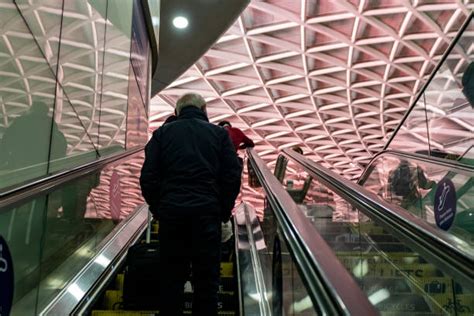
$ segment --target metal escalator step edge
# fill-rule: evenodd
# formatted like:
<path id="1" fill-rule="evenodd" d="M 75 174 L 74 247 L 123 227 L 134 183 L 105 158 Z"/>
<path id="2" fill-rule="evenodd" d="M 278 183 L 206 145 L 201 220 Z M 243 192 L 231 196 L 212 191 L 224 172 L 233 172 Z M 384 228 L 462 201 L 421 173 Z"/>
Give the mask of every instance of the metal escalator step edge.
<path id="1" fill-rule="evenodd" d="M 154 316 L 159 314 L 159 312 L 157 311 L 133 311 L 119 310 L 115 311 L 109 310 L 96 310 L 92 311 L 91 316 Z"/>
<path id="2" fill-rule="evenodd" d="M 159 315 L 159 311 L 124 311 L 126 310 L 120 311 L 99 310 L 96 310 L 92 311 L 91 316 L 152 316 Z M 234 311 L 218 311 L 218 315 L 225 316 L 234 316 L 238 314 Z M 188 315 L 192 315 L 191 311 L 187 310 L 186 309 L 183 313 L 183 314 Z"/>
<path id="3" fill-rule="evenodd" d="M 116 290 L 123 291 L 124 285 L 124 274 L 122 273 L 118 274 L 117 274 L 115 282 L 115 288 Z"/>
<path id="4" fill-rule="evenodd" d="M 221 262 L 220 267 L 220 276 L 223 277 L 233 277 L 233 263 L 229 262 Z"/>
<path id="5" fill-rule="evenodd" d="M 107 290 L 105 293 L 104 302 L 103 307 L 108 310 L 117 310 L 119 306 L 123 303 L 123 292 L 119 290 Z"/>

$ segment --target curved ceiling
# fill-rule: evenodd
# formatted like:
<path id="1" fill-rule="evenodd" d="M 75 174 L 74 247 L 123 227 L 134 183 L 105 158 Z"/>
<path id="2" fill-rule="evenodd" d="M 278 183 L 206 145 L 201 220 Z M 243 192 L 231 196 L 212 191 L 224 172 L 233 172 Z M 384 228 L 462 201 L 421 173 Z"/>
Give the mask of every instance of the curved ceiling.
<path id="1" fill-rule="evenodd" d="M 155 69 L 152 84 L 152 95 L 166 87 L 182 74 L 197 60 L 204 54 L 207 50 L 232 23 L 248 4 L 249 0 L 228 0 L 224 1 L 214 0 L 174 0 L 170 1 L 161 1 L 161 7 L 159 43 L 159 56 L 156 71 Z M 189 22 L 189 27 L 185 30 L 174 28 L 172 20 L 178 16 L 184 16 Z"/>
<path id="2" fill-rule="evenodd" d="M 255 140 L 258 153 L 272 168 L 280 149 L 297 145 L 302 147 L 306 155 L 350 179 L 358 177 L 372 156 L 381 150 L 430 73 L 439 60 L 474 5 L 468 1 L 355 1 L 323 1 L 270 0 L 252 2 L 231 27 L 200 60 L 152 100 L 150 120 L 152 130 L 158 127 L 174 109 L 175 101 L 183 94 L 190 91 L 199 92 L 207 99 L 210 122 L 228 120 Z"/>

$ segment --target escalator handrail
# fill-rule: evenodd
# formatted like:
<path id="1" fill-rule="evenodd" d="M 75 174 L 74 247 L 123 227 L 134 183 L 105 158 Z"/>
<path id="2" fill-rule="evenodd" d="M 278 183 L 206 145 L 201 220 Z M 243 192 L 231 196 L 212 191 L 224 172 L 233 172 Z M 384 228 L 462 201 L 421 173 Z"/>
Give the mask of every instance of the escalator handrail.
<path id="1" fill-rule="evenodd" d="M 100 244 L 97 252 L 48 304 L 39 314 L 40 316 L 53 315 L 82 315 L 87 313 L 79 313 L 73 312 L 79 309 L 87 309 L 97 298 L 110 280 L 117 272 L 117 268 L 121 266 L 120 262 L 124 262 L 128 249 L 131 245 L 135 244 L 146 229 L 149 218 L 149 212 L 147 204 L 139 206 L 116 226 Z M 71 290 L 75 288 L 80 288 L 79 292 Z"/>
<path id="2" fill-rule="evenodd" d="M 474 12 L 471 11 L 456 35 L 451 42 L 436 66 L 435 67 L 427 80 L 419 91 L 403 117 L 398 125 L 392 133 L 389 138 L 382 150 L 388 149 L 391 143 L 396 136 L 399 131 L 402 127 L 406 120 L 417 104 L 419 100 L 424 93 L 426 89 L 436 75 L 438 71 L 444 63 L 444 62 L 448 57 L 452 50 L 456 45 L 462 35 L 469 25 L 470 21 L 474 16 Z"/>
<path id="3" fill-rule="evenodd" d="M 284 154 L 301 166 L 312 176 L 359 209 L 378 219 L 398 235 L 409 241 L 411 245 L 432 261 L 442 265 L 444 269 L 470 283 L 474 287 L 474 254 L 468 244 L 444 231 L 439 230 L 420 218 L 400 207 L 387 202 L 374 193 L 321 166 L 293 150 L 283 149 Z"/>
<path id="4" fill-rule="evenodd" d="M 245 202 L 235 209 L 234 220 L 235 252 L 237 266 L 239 297 L 239 307 L 240 315 L 246 315 L 246 301 L 245 296 L 248 295 L 249 287 L 253 287 L 250 291 L 256 293 L 259 299 L 257 300 L 258 308 L 258 315 L 263 316 L 272 315 L 267 291 L 265 283 L 263 270 L 256 244 L 256 236 L 253 235 L 256 233 L 252 224 L 259 225 L 257 217 L 253 208 L 249 207 Z M 250 257 L 251 270 L 248 266 L 241 265 L 240 255 L 239 253 L 247 250 Z M 254 309 L 249 312 L 257 314 Z M 244 235 L 244 241 L 241 240 L 242 235 Z M 249 274 L 249 271 L 254 272 Z"/>
<path id="5" fill-rule="evenodd" d="M 267 167 L 263 161 L 252 148 L 247 150 L 250 163 L 254 168 L 257 176 L 265 191 L 269 203 L 273 209 L 280 228 L 289 246 L 290 251 L 295 259 L 302 274 L 302 278 L 306 283 L 309 294 L 322 310 L 323 314 L 333 315 L 378 315 L 378 313 L 358 285 L 311 223 L 307 219 L 285 189 Z"/>
<path id="6" fill-rule="evenodd" d="M 390 155 L 402 157 L 405 159 L 410 160 L 420 161 L 441 166 L 446 167 L 457 173 L 471 173 L 474 171 L 474 167 L 463 164 L 458 162 L 454 160 L 444 159 L 436 157 L 413 153 L 408 153 L 400 151 L 394 150 L 383 150 L 373 156 L 371 160 L 359 178 L 357 182 L 359 185 L 363 185 L 369 175 L 369 172 L 380 156 L 386 155 Z"/>
<path id="7" fill-rule="evenodd" d="M 112 163 L 118 163 L 127 159 L 131 156 L 136 154 L 143 150 L 144 146 L 137 146 L 119 154 L 98 159 L 85 164 L 68 169 L 62 171 L 25 184 L 4 192 L 0 194 L 0 214 L 3 210 L 7 210 L 14 205 L 21 203 L 35 196 L 46 193 L 61 185 L 97 171 Z"/>

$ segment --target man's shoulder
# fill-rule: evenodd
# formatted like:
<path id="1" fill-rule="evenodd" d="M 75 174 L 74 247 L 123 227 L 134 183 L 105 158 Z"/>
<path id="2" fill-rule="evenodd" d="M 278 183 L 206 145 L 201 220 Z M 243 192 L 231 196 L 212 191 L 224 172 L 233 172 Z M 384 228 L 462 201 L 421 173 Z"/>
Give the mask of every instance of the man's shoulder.
<path id="1" fill-rule="evenodd" d="M 166 128 L 168 124 L 166 126 L 164 125 L 161 126 L 156 129 L 152 132 L 152 138 L 156 138 L 155 139 L 160 137 L 164 128 Z"/>
<path id="2" fill-rule="evenodd" d="M 206 121 L 200 120 L 199 119 L 199 124 L 205 128 L 206 128 L 218 134 L 225 134 L 227 133 L 225 129 L 222 127 Z"/>

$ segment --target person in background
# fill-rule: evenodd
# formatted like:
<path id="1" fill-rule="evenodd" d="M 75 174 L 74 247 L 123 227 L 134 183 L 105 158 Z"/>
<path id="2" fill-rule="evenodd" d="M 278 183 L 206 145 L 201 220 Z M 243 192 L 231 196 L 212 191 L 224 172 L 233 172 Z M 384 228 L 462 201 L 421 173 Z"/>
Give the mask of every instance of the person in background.
<path id="1" fill-rule="evenodd" d="M 48 161 L 65 158 L 67 149 L 67 141 L 65 137 L 54 120 L 49 114 L 49 107 L 46 103 L 39 101 L 35 101 L 27 112 L 13 120 L 5 131 L 3 136 L 0 140 L 0 169 L 10 170 L 11 171 L 27 167 L 31 167 L 29 173 L 42 176 L 46 173 Z"/>
<path id="2" fill-rule="evenodd" d="M 466 69 L 463 75 L 462 79 L 462 83 L 463 87 L 462 91 L 465 96 L 470 103 L 472 108 L 474 108 L 474 62 L 471 62 Z"/>
<path id="3" fill-rule="evenodd" d="M 244 149 L 248 147 L 254 147 L 254 142 L 243 133 L 240 129 L 233 127 L 232 126 L 229 121 L 222 121 L 218 123 L 218 125 L 224 128 L 228 132 L 236 151 L 240 149 Z"/>
<path id="4" fill-rule="evenodd" d="M 420 217 L 425 218 L 422 202 L 422 196 L 419 189 L 427 190 L 435 187 L 436 182 L 428 179 L 423 169 L 419 166 L 409 162 L 406 160 L 401 160 L 398 166 L 391 171 L 389 175 L 389 197 L 392 202 L 398 202 L 401 207 L 411 212 Z"/>
<path id="5" fill-rule="evenodd" d="M 230 139 L 231 139 L 234 146 L 236 153 L 240 149 L 244 149 L 248 147 L 254 147 L 254 142 L 243 133 L 240 129 L 233 127 L 232 126 L 229 121 L 222 121 L 217 124 L 222 127 L 228 132 Z M 241 172 L 243 169 L 243 158 L 242 158 L 238 156 L 238 159 L 240 163 L 241 167 Z M 251 172 L 251 170 L 248 171 Z"/>
<path id="6" fill-rule="evenodd" d="M 297 188 L 293 188 L 294 180 L 290 179 L 286 181 L 286 190 L 297 204 L 301 204 L 304 200 L 311 185 L 312 181 L 312 177 L 308 175 L 304 180 L 303 185 Z M 277 163 L 275 167 L 275 174 L 278 180 L 284 185 L 284 179 L 287 169 L 288 159 L 282 155 L 280 155 L 277 160 Z M 292 150 L 302 155 L 305 154 L 300 146 L 293 146 Z"/>
<path id="7" fill-rule="evenodd" d="M 176 107 L 177 121 L 166 124 L 155 130 L 145 149 L 145 159 L 141 173 L 140 182 L 143 195 L 153 215 L 160 223 L 159 231 L 161 271 L 160 294 L 161 306 L 160 315 L 181 315 L 183 304 L 183 289 L 191 264 L 193 279 L 194 291 L 192 309 L 192 315 L 217 315 L 217 295 L 219 283 L 220 264 L 221 222 L 226 222 L 229 218 L 240 189 L 241 180 L 240 167 L 234 147 L 226 131 L 219 127 L 208 122 L 205 100 L 199 95 L 191 93 L 183 95 L 177 102 Z"/>
<path id="8" fill-rule="evenodd" d="M 227 121 L 222 121 L 217 124 L 224 128 L 227 132 L 232 142 L 236 152 L 240 149 L 244 149 L 248 147 L 254 147 L 254 142 L 249 138 L 239 129 L 234 127 Z M 234 242 L 233 237 L 233 220 L 226 221 L 222 225 L 223 238 L 222 236 L 222 250 L 224 254 L 231 254 Z M 243 167 L 243 159 L 240 157 L 238 157 L 242 173 Z M 251 179 L 250 173 L 254 172 L 252 169 L 248 169 L 249 171 L 249 179 Z"/>

